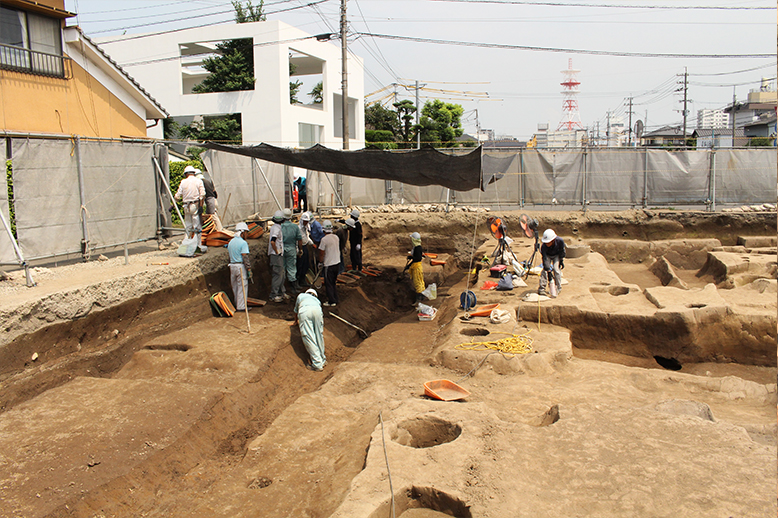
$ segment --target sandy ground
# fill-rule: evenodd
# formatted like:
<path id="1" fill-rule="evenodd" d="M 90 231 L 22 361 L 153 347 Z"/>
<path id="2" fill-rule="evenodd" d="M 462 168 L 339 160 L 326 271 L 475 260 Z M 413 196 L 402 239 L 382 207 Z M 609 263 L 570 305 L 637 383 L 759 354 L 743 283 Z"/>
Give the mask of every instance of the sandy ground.
<path id="1" fill-rule="evenodd" d="M 566 259 L 566 284 L 557 300 L 525 300 L 538 284 L 502 293 L 477 289 L 488 277 L 483 272 L 475 288 L 480 304 L 499 303 L 512 314 L 507 324 L 490 324 L 485 316 L 463 320 L 458 297 L 466 286 L 463 264 L 496 248 L 481 215 L 364 214 L 366 260 L 384 269 L 383 276 L 340 287 L 342 302 L 334 312 L 371 333 L 367 339 L 333 317 L 325 317 L 328 366 L 320 374 L 305 369 L 306 354 L 289 304 L 272 304 L 249 312 L 251 334 L 244 313 L 229 319 L 214 319 L 207 304 L 208 293 L 226 290 L 225 251 L 213 249 L 197 260 L 178 258 L 169 250 L 106 261 L 36 271 L 37 289 L 20 288 L 17 275 L 1 284 L 4 328 L 0 334 L 0 516 L 138 516 L 389 517 L 394 504 L 396 516 L 476 516 L 776 516 L 776 328 L 775 249 L 761 246 L 734 248 L 741 236 L 775 236 L 775 215 L 662 215 L 631 211 L 606 215 L 540 214 L 541 226 L 553 226 L 580 255 Z M 425 266 L 426 281 L 439 284 L 436 319 L 421 323 L 412 309 L 407 279 L 398 281 L 411 231 L 421 231 L 426 250 L 448 256 L 446 266 Z M 521 334 L 533 351 L 519 356 L 461 349 L 463 342 L 493 340 Z M 465 400 L 446 402 L 425 397 L 423 382 L 439 379 L 455 380 L 472 393 Z M 659 255 L 669 259 L 686 288 L 666 287 L 647 269 Z M 265 240 L 250 243 L 259 264 L 250 296 L 266 297 Z M 680 372 L 662 369 L 651 356 L 659 352 L 683 361 Z M 726 269 L 697 277 L 711 252 Z M 512 248 L 521 261 L 531 254 L 531 241 L 518 237 Z M 506 214 L 510 229 L 517 228 L 518 214 Z"/>

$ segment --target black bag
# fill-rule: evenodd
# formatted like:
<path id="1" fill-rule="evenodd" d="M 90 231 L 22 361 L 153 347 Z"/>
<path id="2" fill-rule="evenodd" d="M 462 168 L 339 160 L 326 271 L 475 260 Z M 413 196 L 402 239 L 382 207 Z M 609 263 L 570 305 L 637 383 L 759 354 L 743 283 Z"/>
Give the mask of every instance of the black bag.
<path id="1" fill-rule="evenodd" d="M 507 272 L 508 271 L 503 271 L 501 276 L 497 283 L 496 290 L 499 291 L 504 291 L 513 290 L 514 286 L 513 285 L 513 278 L 512 274 Z"/>

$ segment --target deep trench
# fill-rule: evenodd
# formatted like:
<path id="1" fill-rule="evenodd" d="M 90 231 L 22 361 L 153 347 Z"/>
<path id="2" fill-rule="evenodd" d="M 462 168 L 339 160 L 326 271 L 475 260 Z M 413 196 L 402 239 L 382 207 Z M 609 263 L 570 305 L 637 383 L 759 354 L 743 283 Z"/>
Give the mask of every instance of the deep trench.
<path id="1" fill-rule="evenodd" d="M 231 294 L 226 268 L 219 272 L 97 312 L 76 320 L 54 324 L 18 338 L 0 351 L 0 414 L 45 392 L 67 383 L 77 377 L 110 378 L 127 364 L 136 352 L 145 349 L 187 350 L 183 344 L 148 345 L 155 337 L 183 332 L 190 324 L 213 317 L 207 298 L 218 290 Z M 245 453 L 248 442 L 262 434 L 285 409 L 301 396 L 316 390 L 332 376 L 306 376 L 296 383 L 284 383 L 291 370 L 299 368 L 301 345 L 279 347 L 248 382 L 207 402 L 200 417 L 189 430 L 172 444 L 143 461 L 125 474 L 68 501 L 45 516 L 91 516 L 94 509 L 111 509 L 116 513 L 151 511 L 159 500 L 155 496 L 163 487 L 168 494 L 205 489 L 201 487 L 182 488 L 181 476 L 196 466 L 209 465 L 218 470 L 237 464 Z M 341 315 L 348 315 L 351 323 L 371 333 L 411 311 L 412 295 L 406 283 L 397 283 L 398 271 L 390 268 L 384 271 L 381 277 L 339 288 Z M 364 340 L 355 329 L 326 316 L 325 324 L 343 346 L 327 353 L 329 363 L 345 362 Z M 291 320 L 293 302 L 278 305 L 270 303 L 251 312 L 274 319 Z M 261 272 L 249 296 L 262 296 L 270 282 L 267 272 Z M 299 343 L 299 331 L 295 326 L 291 331 Z M 32 351 L 39 353 L 36 362 L 31 360 Z M 365 304 L 366 299 L 380 301 L 376 304 Z M 124 489 L 134 487 L 130 497 Z"/>

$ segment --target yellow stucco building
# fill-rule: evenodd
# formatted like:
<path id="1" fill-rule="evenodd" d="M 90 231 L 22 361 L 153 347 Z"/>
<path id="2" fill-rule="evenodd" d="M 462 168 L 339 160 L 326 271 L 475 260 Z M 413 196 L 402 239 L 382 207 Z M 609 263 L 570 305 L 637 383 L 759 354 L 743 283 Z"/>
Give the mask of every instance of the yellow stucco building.
<path id="1" fill-rule="evenodd" d="M 64 27 L 66 19 L 75 15 L 64 10 L 64 0 L 2 0 L 0 12 L 0 130 L 12 134 L 61 134 L 103 138 L 146 137 L 147 127 L 168 116 L 164 108 L 77 27 Z"/>

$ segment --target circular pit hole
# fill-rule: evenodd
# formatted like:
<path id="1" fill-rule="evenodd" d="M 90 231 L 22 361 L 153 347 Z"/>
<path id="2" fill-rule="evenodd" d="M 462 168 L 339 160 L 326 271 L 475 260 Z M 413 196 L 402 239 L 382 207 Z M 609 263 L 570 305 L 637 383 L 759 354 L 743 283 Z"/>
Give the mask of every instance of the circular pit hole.
<path id="1" fill-rule="evenodd" d="M 398 424 L 391 434 L 391 439 L 399 444 L 415 448 L 427 448 L 454 441 L 461 434 L 462 430 L 460 426 L 454 423 L 432 416 L 424 416 L 405 420 Z"/>
<path id="2" fill-rule="evenodd" d="M 460 334 L 462 335 L 474 337 L 475 336 L 486 336 L 490 334 L 490 330 L 480 327 L 475 327 L 473 328 L 467 328 L 460 330 Z"/>

